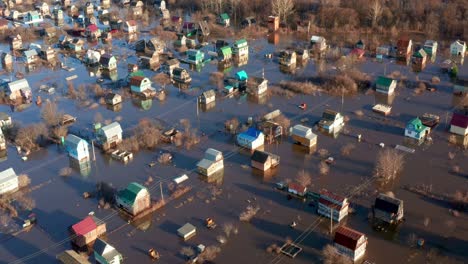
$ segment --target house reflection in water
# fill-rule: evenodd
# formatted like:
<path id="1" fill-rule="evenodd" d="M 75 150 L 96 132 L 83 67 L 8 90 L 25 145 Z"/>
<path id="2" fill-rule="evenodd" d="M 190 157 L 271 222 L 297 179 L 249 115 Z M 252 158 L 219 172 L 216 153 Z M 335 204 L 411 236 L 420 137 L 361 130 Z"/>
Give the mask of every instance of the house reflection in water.
<path id="1" fill-rule="evenodd" d="M 81 175 L 85 177 L 89 176 L 91 172 L 91 163 L 89 160 L 80 162 L 79 163 L 76 159 L 69 157 L 69 164 L 70 168 L 71 168 L 77 172 Z"/>
<path id="2" fill-rule="evenodd" d="M 220 170 L 220 171 L 214 173 L 209 176 L 211 177 L 205 177 L 207 176 L 200 175 L 199 178 L 200 179 L 208 183 L 211 183 L 217 185 L 222 185 L 224 178 L 224 170 Z"/>
<path id="3" fill-rule="evenodd" d="M 134 98 L 132 98 L 132 104 L 142 110 L 147 111 L 152 108 L 152 101 L 154 100 L 150 99 Z"/>
<path id="4" fill-rule="evenodd" d="M 381 93 L 375 93 L 375 104 L 392 105 L 394 100 L 396 96 L 396 94 L 394 93 L 390 95 L 385 94 Z"/>
<path id="5" fill-rule="evenodd" d="M 8 158 L 7 154 L 7 150 L 3 150 L 1 151 L 0 152 L 0 162 L 6 161 Z"/>

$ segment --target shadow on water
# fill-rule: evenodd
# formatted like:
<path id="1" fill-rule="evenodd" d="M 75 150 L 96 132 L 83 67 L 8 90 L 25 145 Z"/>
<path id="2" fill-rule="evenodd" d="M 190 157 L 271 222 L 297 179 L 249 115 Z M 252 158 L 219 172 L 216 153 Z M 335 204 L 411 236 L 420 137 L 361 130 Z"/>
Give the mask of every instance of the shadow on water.
<path id="1" fill-rule="evenodd" d="M 160 229 L 172 235 L 177 234 L 177 231 L 181 226 L 170 220 L 166 220 L 161 224 L 160 225 Z"/>
<path id="2" fill-rule="evenodd" d="M 390 134 L 398 135 L 399 136 L 403 135 L 403 132 L 401 128 L 390 125 L 384 124 L 377 124 L 374 122 L 364 120 L 360 119 L 351 119 L 349 122 L 351 126 L 357 127 L 368 130 L 372 130 L 381 131 Z"/>
<path id="3" fill-rule="evenodd" d="M 41 249 L 35 246 L 30 243 L 18 238 L 15 238 L 6 243 L 1 246 L 8 251 L 18 259 L 37 252 L 41 250 Z M 33 259 L 33 261 L 29 261 L 29 263 L 52 263 L 56 263 L 56 259 L 46 254 L 41 254 Z M 2 258 L 0 260 L 0 264 L 4 264 L 9 263 Z M 28 263 L 27 261 L 21 263 Z"/>
<path id="4" fill-rule="evenodd" d="M 43 211 L 39 209 L 33 211 L 36 213 L 38 221 L 38 226 L 45 232 L 55 241 L 60 241 L 66 238 L 69 234 L 67 230 L 72 225 L 76 223 L 81 220 L 61 210 L 56 210 L 50 213 Z"/>

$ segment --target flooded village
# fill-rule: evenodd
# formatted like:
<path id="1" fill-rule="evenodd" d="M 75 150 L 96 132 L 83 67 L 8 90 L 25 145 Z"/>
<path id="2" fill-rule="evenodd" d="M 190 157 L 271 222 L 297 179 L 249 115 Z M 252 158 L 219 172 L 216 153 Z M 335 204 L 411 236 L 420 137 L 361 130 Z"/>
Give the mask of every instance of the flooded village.
<path id="1" fill-rule="evenodd" d="M 128 0 L 58 1 L 5 0 L 0 2 L 0 228 L 0 263 L 337 263 L 468 263 L 468 66 L 466 62 L 468 33 L 467 2 L 463 0 L 445 1 L 310 1 L 302 0 L 240 1 L 180 0 L 132 1 Z"/>

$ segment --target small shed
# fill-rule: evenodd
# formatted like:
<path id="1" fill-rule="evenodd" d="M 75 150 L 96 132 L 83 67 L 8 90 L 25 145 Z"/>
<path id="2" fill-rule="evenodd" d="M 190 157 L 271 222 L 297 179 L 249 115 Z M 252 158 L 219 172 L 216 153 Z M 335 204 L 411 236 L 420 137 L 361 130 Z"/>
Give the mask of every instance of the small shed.
<path id="1" fill-rule="evenodd" d="M 326 132 L 329 133 L 334 133 L 340 131 L 341 129 L 344 125 L 344 120 L 343 116 L 339 113 L 335 111 L 328 109 L 323 112 L 321 120 L 319 122 L 318 126 Z"/>
<path id="2" fill-rule="evenodd" d="M 107 53 L 101 56 L 99 60 L 100 66 L 105 70 L 109 71 L 113 71 L 117 70 L 117 61 L 115 57 L 115 56 L 112 55 Z"/>
<path id="3" fill-rule="evenodd" d="M 301 125 L 295 125 L 292 129 L 292 137 L 295 142 L 299 144 L 310 148 L 316 145 L 317 143 L 317 135 L 313 133 L 311 128 Z"/>
<path id="4" fill-rule="evenodd" d="M 450 45 L 450 54 L 455 57 L 464 57 L 466 53 L 467 47 L 467 45 L 465 41 L 457 40 Z"/>
<path id="5" fill-rule="evenodd" d="M 412 61 L 412 65 L 413 71 L 418 72 L 422 71 L 426 67 L 427 59 L 427 54 L 424 49 L 419 49 L 419 50 L 414 53 L 413 52 Z"/>
<path id="6" fill-rule="evenodd" d="M 247 84 L 246 91 L 250 94 L 255 96 L 259 96 L 263 95 L 267 92 L 268 86 L 268 80 L 264 78 L 251 76 L 247 79 Z"/>
<path id="7" fill-rule="evenodd" d="M 189 223 L 186 223 L 186 224 L 179 228 L 177 231 L 178 236 L 182 238 L 185 241 L 191 238 L 196 235 L 196 227 Z"/>
<path id="8" fill-rule="evenodd" d="M 231 47 L 227 46 L 222 46 L 224 47 L 219 48 L 218 53 L 218 60 L 221 61 L 227 61 L 231 60 L 232 56 L 232 52 Z"/>
<path id="9" fill-rule="evenodd" d="M 288 186 L 288 192 L 295 195 L 302 196 L 300 197 L 305 196 L 305 195 L 307 191 L 307 187 L 297 183 L 290 183 Z"/>
<path id="10" fill-rule="evenodd" d="M 373 207 L 374 213 L 374 217 L 379 220 L 380 220 L 389 224 L 395 224 L 401 222 L 404 216 L 403 201 L 394 197 L 389 196 L 382 193 L 378 195 L 375 201 L 374 208 Z"/>
<path id="11" fill-rule="evenodd" d="M 422 124 L 422 121 L 418 118 L 414 118 L 408 122 L 405 128 L 405 136 L 411 138 L 418 140 L 422 140 L 426 138 L 430 132 L 430 128 Z"/>
<path id="12" fill-rule="evenodd" d="M 271 32 L 276 32 L 279 28 L 279 21 L 280 21 L 278 16 L 269 16 L 268 19 L 268 31 Z"/>
<path id="13" fill-rule="evenodd" d="M 175 81 L 182 83 L 190 83 L 192 79 L 189 73 L 186 69 L 177 67 L 179 68 L 174 68 L 172 72 L 172 79 Z"/>
<path id="14" fill-rule="evenodd" d="M 296 51 L 284 50 L 280 52 L 279 57 L 279 64 L 285 66 L 289 67 L 290 66 L 296 64 L 297 59 L 296 56 Z"/>
<path id="15" fill-rule="evenodd" d="M 199 173 L 208 177 L 212 176 L 215 173 L 224 169 L 223 155 L 220 151 L 210 148 L 208 148 L 205 152 L 203 159 L 197 163 L 197 169 Z"/>
<path id="16" fill-rule="evenodd" d="M 132 92 L 135 93 L 142 93 L 148 90 L 153 90 L 152 86 L 151 88 L 152 83 L 150 79 L 146 77 L 142 76 L 132 76 L 130 79 L 130 87 Z"/>

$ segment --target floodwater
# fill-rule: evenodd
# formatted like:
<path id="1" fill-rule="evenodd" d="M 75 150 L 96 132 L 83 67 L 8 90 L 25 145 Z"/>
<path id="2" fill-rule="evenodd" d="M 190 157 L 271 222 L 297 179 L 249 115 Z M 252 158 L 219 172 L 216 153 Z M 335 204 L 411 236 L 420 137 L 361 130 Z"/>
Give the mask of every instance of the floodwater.
<path id="1" fill-rule="evenodd" d="M 452 108 L 452 95 L 448 78 L 442 77 L 437 91 L 414 96 L 411 88 L 399 87 L 396 96 L 392 101 L 393 113 L 385 118 L 371 112 L 372 105 L 381 99 L 372 95 L 359 94 L 343 99 L 322 94 L 315 96 L 297 95 L 291 99 L 274 96 L 256 102 L 244 96 L 232 98 L 218 98 L 214 107 L 206 111 L 197 111 L 196 98 L 202 91 L 214 88 L 209 81 L 209 73 L 219 70 L 214 62 L 206 65 L 199 71 L 189 71 L 193 79 L 190 89 L 183 90 L 169 86 L 169 94 L 164 102 L 153 100 L 151 104 L 126 99 L 120 111 L 114 112 L 101 105 L 96 109 L 84 108 L 63 96 L 64 78 L 77 73 L 76 85 L 96 82 L 96 77 L 90 76 L 83 65 L 68 57 L 67 64 L 75 68 L 74 72 L 38 70 L 26 74 L 35 95 L 57 101 L 60 110 L 78 116 L 78 121 L 72 126 L 74 130 L 91 130 L 95 114 L 99 111 L 107 121 L 121 116 L 121 126 L 127 131 L 145 117 L 164 121 L 169 126 L 179 126 L 179 119 L 186 118 L 191 121 L 191 126 L 206 134 L 200 143 L 188 151 L 164 144 L 155 151 L 142 151 L 136 154 L 133 161 L 124 165 L 98 152 L 89 172 L 74 171 L 69 177 L 58 177 L 59 170 L 69 164 L 67 156 L 60 147 L 53 145 L 34 154 L 24 163 L 13 148 L 9 146 L 7 159 L 0 163 L 1 171 L 12 166 L 18 174 L 27 172 L 34 186 L 43 185 L 30 193 L 36 202 L 37 226 L 30 231 L 14 237 L 0 235 L 0 263 L 54 263 L 56 254 L 72 247 L 67 239 L 69 226 L 83 218 L 92 211 L 107 223 L 107 240 L 123 254 L 125 263 L 151 263 L 146 250 L 156 248 L 162 255 L 159 263 L 185 263 L 179 251 L 184 245 L 219 245 L 215 238 L 222 233 L 222 224 L 233 223 L 239 230 L 238 235 L 230 235 L 215 263 L 320 263 L 320 250 L 332 241 L 328 233 L 329 223 L 326 219 L 321 222 L 313 207 L 294 199 L 288 200 L 285 194 L 274 189 L 274 182 L 292 178 L 303 168 L 313 175 L 311 190 L 324 188 L 349 196 L 356 213 L 346 218 L 346 224 L 370 237 L 366 258 L 376 263 L 424 263 L 427 252 L 433 248 L 450 257 L 449 263 L 468 263 L 468 224 L 466 212 L 462 212 L 459 217 L 453 217 L 449 211 L 450 207 L 442 202 L 424 198 L 403 189 L 405 185 L 430 185 L 436 193 L 452 193 L 456 190 L 466 191 L 468 167 L 466 150 L 448 143 L 446 115 Z M 303 120 L 306 125 L 313 126 L 326 108 L 338 110 L 351 119 L 345 126 L 348 135 L 342 134 L 335 138 L 319 134 L 317 147 L 327 149 L 337 162 L 330 167 L 329 175 L 320 176 L 318 167 L 320 159 L 316 153 L 306 153 L 286 138 L 280 144 L 266 145 L 265 150 L 281 155 L 281 163 L 273 175 L 262 176 L 252 172 L 248 155 L 235 147 L 233 136 L 223 132 L 224 121 L 235 116 L 244 123 L 250 117 L 257 117 L 278 108 L 295 124 Z M 441 115 L 441 123 L 432 134 L 433 144 L 415 147 L 417 152 L 405 156 L 405 169 L 396 183 L 388 188 L 405 201 L 406 220 L 396 233 L 391 234 L 373 231 L 367 219 L 375 194 L 375 187 L 370 180 L 379 143 L 383 142 L 387 147 L 403 143 L 403 125 L 412 118 L 427 112 Z M 136 224 L 129 224 L 113 209 L 99 209 L 97 199 L 82 199 L 83 192 L 94 190 L 96 183 L 104 181 L 119 189 L 134 181 L 142 183 L 151 175 L 155 182 L 149 187 L 153 199 L 159 199 L 162 193 L 167 199 L 169 192 L 166 184 L 170 179 L 187 172 L 191 180 L 184 184 L 194 187 L 190 192 Z M 257 40 L 250 43 L 251 54 L 247 65 L 232 68 L 228 75 L 244 69 L 249 75 L 260 76 L 264 73 L 270 84 L 295 78 L 282 72 L 277 62 L 264 58 L 264 54 L 292 44 L 289 38 L 274 46 L 266 40 Z M 224 172 L 215 183 L 205 183 L 193 170 L 209 146 L 222 151 L 226 159 Z M 294 259 L 265 252 L 270 244 L 281 244 L 289 237 L 304 250 Z M 0 106 L 0 110 L 11 114 L 13 119 L 26 124 L 40 121 L 40 109 L 34 105 L 20 112 L 12 112 L 9 106 Z M 119 41 L 115 41 L 113 54 L 130 53 L 127 61 L 119 61 L 118 78 L 125 78 L 127 62 L 136 62 L 136 57 Z M 180 241 L 175 231 L 187 221 L 197 226 L 197 235 L 186 242 Z M 358 65 L 373 78 L 384 73 L 384 65 L 368 59 Z M 239 215 L 249 203 L 258 205 L 261 209 L 250 223 L 239 222 Z M 162 149 L 174 154 L 173 165 L 160 165 L 150 168 L 147 164 L 156 159 Z M 387 61 L 387 73 L 399 71 L 413 81 L 416 77 L 409 68 Z M 408 239 L 412 233 L 426 240 L 425 249 L 409 248 Z M 315 74 L 315 62 L 311 60 L 304 68 L 295 71 L 295 76 L 310 77 Z M 38 87 L 44 83 L 58 83 L 57 93 L 53 95 L 40 94 Z M 431 64 L 417 78 L 427 80 L 438 73 L 437 66 Z M 339 150 L 347 143 L 354 143 L 356 147 L 349 156 L 343 156 Z M 213 231 L 204 227 L 204 220 L 207 216 L 213 218 L 219 225 Z M 223 192 L 214 198 L 209 186 L 215 185 Z M 454 164 L 460 166 L 460 173 L 454 174 L 449 171 Z M 297 107 L 302 101 L 308 104 L 308 110 L 302 110 Z M 360 109 L 366 114 L 361 118 L 352 113 Z M 295 230 L 288 227 L 292 221 L 298 222 Z M 363 142 L 356 142 L 356 134 L 362 134 Z M 448 152 L 456 153 L 453 160 L 448 160 Z M 143 70 L 148 78 L 156 73 Z M 355 185 L 363 187 L 361 192 L 354 190 Z M 161 191 L 159 180 L 165 181 Z M 428 226 L 423 225 L 428 217 Z"/>

